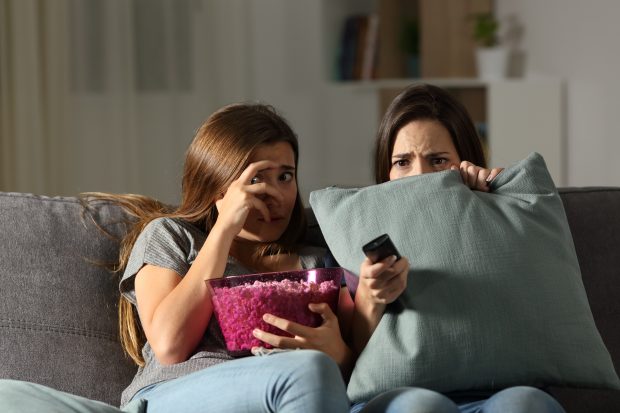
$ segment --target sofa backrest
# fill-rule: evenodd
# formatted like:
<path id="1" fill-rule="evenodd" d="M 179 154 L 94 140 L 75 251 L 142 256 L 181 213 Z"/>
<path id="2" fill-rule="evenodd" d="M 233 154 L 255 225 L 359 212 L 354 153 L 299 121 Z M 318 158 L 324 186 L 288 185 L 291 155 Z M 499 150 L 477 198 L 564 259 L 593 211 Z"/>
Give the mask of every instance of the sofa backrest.
<path id="1" fill-rule="evenodd" d="M 98 222 L 110 233 L 118 235 L 124 233 L 123 214 L 118 207 L 102 202 L 95 202 L 86 210 L 77 198 L 55 198 L 13 193 L 0 193 L 0 377 L 37 382 L 54 388 L 117 405 L 122 391 L 129 383 L 135 371 L 135 366 L 124 356 L 118 340 L 116 311 L 118 297 L 117 276 L 106 270 L 102 264 L 113 261 L 118 255 L 117 242 L 100 231 L 93 222 Z"/>
<path id="2" fill-rule="evenodd" d="M 104 268 L 103 263 L 115 261 L 118 253 L 118 241 L 104 234 L 95 223 L 117 238 L 125 234 L 128 217 L 119 207 L 106 202 L 96 201 L 85 204 L 75 197 L 48 197 L 17 193 L 0 193 L 0 377 L 37 382 L 61 390 L 117 405 L 122 391 L 131 381 L 137 367 L 122 353 L 118 338 L 117 325 L 118 277 Z M 564 188 L 560 190 L 572 232 L 585 286 L 597 326 L 615 363 L 616 370 L 620 371 L 620 213 L 620 188 Z M 569 413 L 588 412 L 616 412 L 620 402 L 620 391 L 552 389 Z M 308 208 L 309 223 L 308 242 L 317 245 L 325 245 L 320 229 Z"/>
<path id="3" fill-rule="evenodd" d="M 616 371 L 620 376 L 620 188 L 598 187 L 583 187 L 581 188 L 563 188 L 559 190 L 571 230 L 586 292 L 597 327 L 611 355 Z M 551 391 L 566 407 L 567 413 L 614 412 L 620 411 L 620 391 L 588 389 L 576 389 L 556 388 Z M 588 354 L 579 354 L 575 357 L 588 357 Z"/>

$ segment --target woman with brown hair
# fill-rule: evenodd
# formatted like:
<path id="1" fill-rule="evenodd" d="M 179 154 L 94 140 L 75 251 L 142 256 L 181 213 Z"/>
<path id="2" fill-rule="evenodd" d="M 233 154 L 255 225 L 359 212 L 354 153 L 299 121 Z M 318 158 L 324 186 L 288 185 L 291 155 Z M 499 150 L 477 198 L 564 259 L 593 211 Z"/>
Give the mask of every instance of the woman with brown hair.
<path id="1" fill-rule="evenodd" d="M 121 406 L 128 411 L 165 412 L 346 412 L 349 408 L 343 377 L 350 372 L 352 361 L 351 352 L 341 337 L 354 304 L 345 288 L 341 288 L 338 313 L 344 319 L 342 324 L 326 303 L 311 304 L 309 308 L 324 320 L 318 328 L 307 327 L 269 314 L 262 316 L 265 321 L 289 333 L 291 337 L 278 336 L 256 329 L 253 333 L 256 338 L 277 348 L 299 350 L 274 352 L 266 356 L 234 358 L 227 353 L 221 330 L 213 314 L 213 306 L 207 281 L 233 275 L 322 267 L 326 250 L 302 245 L 306 226 L 304 208 L 297 188 L 298 141 L 290 126 L 269 106 L 258 104 L 234 104 L 216 111 L 199 129 L 186 154 L 180 206 L 173 209 L 147 197 L 129 195 L 87 194 L 92 197 L 110 200 L 123 206 L 137 220 L 122 242 L 118 270 L 124 272 L 120 282 L 121 299 L 119 309 L 122 346 L 139 367 L 132 382 L 122 394 Z M 112 407 L 32 383 L 5 380 L 0 387 L 0 398 L 11 411 L 119 411 Z"/>
<path id="2" fill-rule="evenodd" d="M 213 307 L 207 285 L 208 280 L 233 275 L 321 267 L 325 250 L 302 246 L 306 224 L 303 205 L 297 187 L 298 142 L 290 127 L 271 107 L 258 104 L 237 104 L 224 107 L 212 115 L 199 129 L 187 152 L 182 183 L 182 197 L 179 207 L 171 210 L 152 200 L 123 196 L 111 197 L 137 216 L 137 223 L 122 244 L 120 266 L 124 271 L 121 281 L 120 326 L 123 346 L 139 367 L 136 377 L 123 394 L 122 405 L 136 398 L 147 399 L 147 412 L 255 411 L 347 411 L 348 403 L 340 370 L 346 375 L 351 366 L 351 352 L 342 337 L 338 320 L 327 304 L 312 305 L 311 310 L 321 315 L 324 321 L 318 328 L 305 327 L 274 316 L 266 316 L 264 320 L 290 333 L 294 337 L 278 337 L 256 329 L 254 336 L 279 348 L 299 348 L 308 350 L 283 352 L 265 357 L 232 358 L 226 351 L 221 331 L 213 315 Z M 343 293 L 341 299 L 342 314 L 352 307 L 350 297 Z"/>
<path id="3" fill-rule="evenodd" d="M 473 189 L 488 192 L 490 181 L 501 172 L 503 168 L 488 169 L 482 145 L 473 122 L 466 108 L 446 91 L 439 87 L 427 84 L 418 84 L 409 87 L 398 95 L 390 104 L 380 124 L 375 145 L 375 183 L 383 183 L 397 178 L 448 169 L 459 169 L 464 182 Z"/>
<path id="4" fill-rule="evenodd" d="M 376 137 L 375 177 L 378 184 L 401 178 L 451 169 L 459 171 L 464 184 L 474 190 L 491 192 L 493 180 L 504 168 L 487 169 L 483 149 L 473 123 L 465 107 L 443 89 L 426 83 L 408 87 L 392 101 L 383 118 Z M 382 393 L 367 402 L 358 403 L 351 407 L 351 413 L 405 412 L 410 413 L 564 413 L 563 409 L 556 400 L 542 390 L 527 386 L 517 386 L 497 391 L 460 392 L 446 395 L 431 390 L 418 387 L 401 387 Z M 359 283 L 355 298 L 355 311 L 353 321 L 354 347 L 358 353 L 364 348 L 386 309 L 386 305 L 395 301 L 406 288 L 409 264 L 406 258 L 389 257 L 379 263 L 372 263 L 368 258 L 363 261 L 360 268 Z"/>
<path id="5" fill-rule="evenodd" d="M 121 299 L 119 307 L 120 334 L 123 347 L 139 367 L 132 382 L 123 393 L 121 401 L 123 411 L 155 413 L 183 412 L 347 412 L 349 407 L 343 376 L 348 376 L 352 366 L 352 353 L 343 338 L 354 305 L 345 287 L 341 288 L 338 312 L 341 322 L 326 303 L 309 304 L 310 310 L 320 315 L 323 321 L 317 328 L 308 327 L 268 314 L 263 316 L 264 321 L 290 334 L 286 338 L 257 329 L 253 333 L 256 338 L 279 349 L 297 349 L 293 351 L 276 351 L 265 356 L 234 358 L 228 354 L 220 328 L 213 314 L 213 305 L 207 285 L 208 280 L 235 275 L 323 267 L 326 250 L 302 245 L 306 226 L 304 209 L 297 186 L 298 144 L 296 136 L 287 123 L 272 107 L 260 104 L 233 104 L 218 110 L 199 128 L 186 154 L 180 205 L 174 209 L 147 197 L 133 195 L 85 194 L 90 197 L 110 200 L 124 207 L 136 220 L 122 243 L 117 271 L 123 272 L 120 283 Z M 35 411 L 62 412 L 70 411 L 119 412 L 117 408 L 33 383 L 10 380 L 0 380 L 0 403 L 9 412 Z"/>

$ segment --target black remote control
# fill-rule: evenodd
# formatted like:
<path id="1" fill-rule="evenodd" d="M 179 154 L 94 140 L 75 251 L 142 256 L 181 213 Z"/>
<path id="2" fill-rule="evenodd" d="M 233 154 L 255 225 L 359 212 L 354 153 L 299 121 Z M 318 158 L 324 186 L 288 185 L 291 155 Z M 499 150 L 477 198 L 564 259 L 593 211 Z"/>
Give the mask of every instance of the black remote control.
<path id="1" fill-rule="evenodd" d="M 394 245 L 390 238 L 388 234 L 383 234 L 364 245 L 362 249 L 365 255 L 374 263 L 381 261 L 389 256 L 393 255 L 397 257 L 397 260 L 401 258 L 401 256 Z"/>

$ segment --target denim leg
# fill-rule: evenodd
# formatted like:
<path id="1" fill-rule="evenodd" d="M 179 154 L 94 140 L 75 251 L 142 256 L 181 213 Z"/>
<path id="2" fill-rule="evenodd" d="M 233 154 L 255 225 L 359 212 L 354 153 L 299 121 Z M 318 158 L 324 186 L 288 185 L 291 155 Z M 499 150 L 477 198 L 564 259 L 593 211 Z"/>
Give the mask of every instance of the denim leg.
<path id="1" fill-rule="evenodd" d="M 459 413 L 457 406 L 447 397 L 437 392 L 426 389 L 411 387 L 402 387 L 382 393 L 371 400 L 360 410 L 360 413 L 455 413 Z"/>
<path id="2" fill-rule="evenodd" d="M 45 386 L 29 382 L 13 380 L 0 380 L 0 411 L 3 413 L 66 413 L 124 413 L 116 407 L 97 401 L 64 392 Z M 127 412 L 139 413 L 143 412 L 144 406 L 138 401 L 133 401 L 122 411 Z"/>
<path id="3" fill-rule="evenodd" d="M 459 405 L 460 413 L 566 413 L 561 406 L 552 396 L 541 390 L 533 387 L 523 386 L 517 386 L 505 389 L 495 394 L 487 400 L 483 401 Z"/>
<path id="4" fill-rule="evenodd" d="M 184 413 L 223 412 L 298 412 L 303 413 L 348 412 L 349 404 L 344 383 L 338 367 L 334 361 L 322 352 L 311 350 L 297 350 L 259 357 L 248 357 L 225 362 L 185 376 L 159 384 L 139 393 L 138 397 L 147 400 L 147 413 L 167 413 L 175 411 Z"/>

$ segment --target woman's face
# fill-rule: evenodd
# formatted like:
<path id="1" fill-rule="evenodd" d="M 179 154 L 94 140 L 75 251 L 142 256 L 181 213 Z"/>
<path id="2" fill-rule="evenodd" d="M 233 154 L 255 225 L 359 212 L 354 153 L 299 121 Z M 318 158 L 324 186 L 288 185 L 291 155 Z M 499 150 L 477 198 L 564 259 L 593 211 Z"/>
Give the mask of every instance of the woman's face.
<path id="1" fill-rule="evenodd" d="M 402 127 L 397 133 L 391 157 L 391 166 L 389 174 L 390 180 L 449 169 L 453 165 L 458 167 L 461 161 L 448 131 L 440 122 L 433 120 L 415 120 Z"/>
<path id="2" fill-rule="evenodd" d="M 253 241 L 268 242 L 276 241 L 285 231 L 289 223 L 295 204 L 297 196 L 297 184 L 295 176 L 295 158 L 293 150 L 290 144 L 286 142 L 275 142 L 277 143 L 264 144 L 255 149 L 249 158 L 249 163 L 267 160 L 275 162 L 278 166 L 272 169 L 261 170 L 253 179 L 254 183 L 263 182 L 279 191 L 283 198 L 281 202 L 271 196 L 263 195 L 258 196 L 266 205 L 270 213 L 271 222 L 265 222 L 262 214 L 256 209 L 251 210 L 238 237 Z"/>

